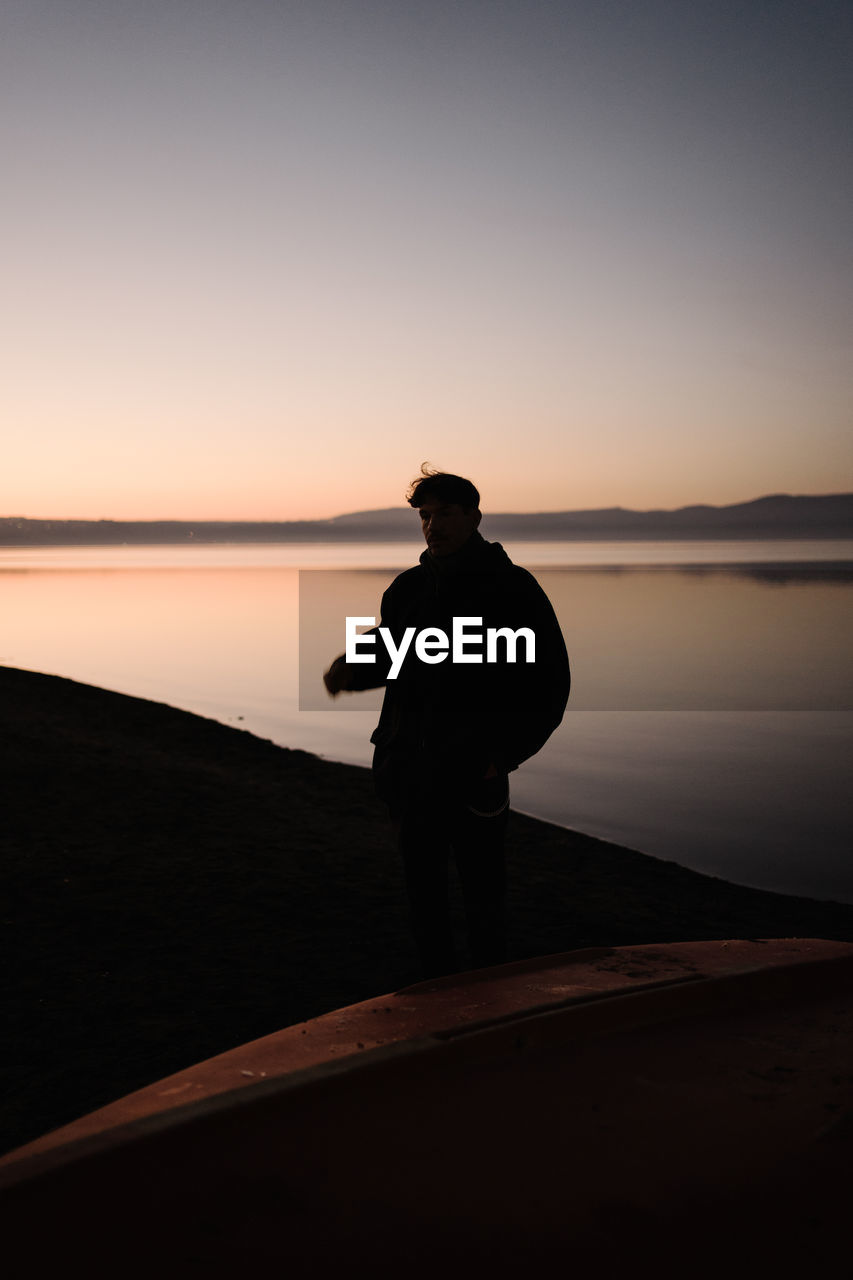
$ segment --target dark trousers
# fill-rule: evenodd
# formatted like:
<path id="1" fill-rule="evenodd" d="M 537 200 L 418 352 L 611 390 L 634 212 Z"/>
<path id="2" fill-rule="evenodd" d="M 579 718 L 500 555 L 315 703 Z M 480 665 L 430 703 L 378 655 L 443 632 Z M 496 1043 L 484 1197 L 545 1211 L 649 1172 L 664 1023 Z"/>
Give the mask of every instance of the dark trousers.
<path id="1" fill-rule="evenodd" d="M 506 870 L 504 844 L 509 805 L 494 813 L 504 798 L 508 799 L 508 783 L 505 775 L 480 785 L 475 794 L 464 799 L 431 795 L 417 804 L 408 803 L 395 823 L 403 865 L 413 931 L 424 977 L 432 977 L 459 971 L 451 924 L 448 875 L 451 853 L 459 874 L 467 927 L 470 967 L 477 968 L 503 963 L 506 958 Z"/>

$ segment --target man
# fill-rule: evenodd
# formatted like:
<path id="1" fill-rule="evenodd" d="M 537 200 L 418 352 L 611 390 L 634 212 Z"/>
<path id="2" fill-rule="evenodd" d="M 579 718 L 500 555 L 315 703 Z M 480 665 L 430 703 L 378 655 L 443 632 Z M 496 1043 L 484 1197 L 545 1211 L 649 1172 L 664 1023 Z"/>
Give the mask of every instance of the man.
<path id="1" fill-rule="evenodd" d="M 380 625 L 358 641 L 376 660 L 358 663 L 338 657 L 323 677 L 330 695 L 386 685 L 380 721 L 370 740 L 375 746 L 373 769 L 377 792 L 387 803 L 398 836 L 415 937 L 425 977 L 456 971 L 448 897 L 448 853 L 453 851 L 462 886 L 472 967 L 502 963 L 506 959 L 504 838 L 509 806 L 508 774 L 538 751 L 561 721 L 569 693 L 569 666 L 564 641 L 550 602 L 532 575 L 512 563 L 499 543 L 488 543 L 480 534 L 479 492 L 468 479 L 423 468 L 406 499 L 419 513 L 427 546 L 417 566 L 397 576 L 382 597 Z M 454 622 L 468 629 L 463 648 L 442 654 L 437 634 L 454 635 Z M 381 644 L 383 628 L 399 652 L 409 632 L 405 659 L 395 674 L 387 644 Z M 434 645 L 417 652 L 411 637 L 427 629 Z M 484 637 L 491 627 L 497 636 L 487 651 L 474 640 L 478 630 Z"/>

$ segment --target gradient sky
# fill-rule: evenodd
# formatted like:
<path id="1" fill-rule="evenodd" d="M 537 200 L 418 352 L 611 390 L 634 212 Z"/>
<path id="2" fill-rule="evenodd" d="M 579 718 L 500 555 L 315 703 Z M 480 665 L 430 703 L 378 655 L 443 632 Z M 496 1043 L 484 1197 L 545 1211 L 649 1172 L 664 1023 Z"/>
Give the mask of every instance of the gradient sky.
<path id="1" fill-rule="evenodd" d="M 292 519 L 396 504 L 423 459 L 473 477 L 491 511 L 734 502 L 773 492 L 819 493 L 852 490 L 853 180 L 853 7 L 824 0 L 417 0 L 4 0 L 0 14 L 0 138 L 4 176 L 0 514 L 55 517 Z"/>

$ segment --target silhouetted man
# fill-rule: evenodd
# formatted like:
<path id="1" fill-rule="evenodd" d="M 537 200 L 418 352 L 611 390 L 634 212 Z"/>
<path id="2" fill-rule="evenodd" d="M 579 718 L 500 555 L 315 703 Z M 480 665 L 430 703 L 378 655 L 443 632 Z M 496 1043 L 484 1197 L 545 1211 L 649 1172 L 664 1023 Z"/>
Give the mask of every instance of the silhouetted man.
<path id="1" fill-rule="evenodd" d="M 414 933 L 425 977 L 456 971 L 449 907 L 448 854 L 453 850 L 462 889 L 473 968 L 500 963 L 506 959 L 504 838 L 509 804 L 508 774 L 540 749 L 561 720 L 569 694 L 569 666 L 562 634 L 548 598 L 531 574 L 512 563 L 499 543 L 489 543 L 479 534 L 479 493 L 471 482 L 457 475 L 424 470 L 407 495 L 409 504 L 419 511 L 427 547 L 417 566 L 397 576 L 382 597 L 380 625 L 357 639 L 361 660 L 335 659 L 323 679 L 330 694 L 386 686 L 380 719 L 371 739 L 375 747 L 373 767 L 377 793 L 386 801 L 399 838 Z"/>

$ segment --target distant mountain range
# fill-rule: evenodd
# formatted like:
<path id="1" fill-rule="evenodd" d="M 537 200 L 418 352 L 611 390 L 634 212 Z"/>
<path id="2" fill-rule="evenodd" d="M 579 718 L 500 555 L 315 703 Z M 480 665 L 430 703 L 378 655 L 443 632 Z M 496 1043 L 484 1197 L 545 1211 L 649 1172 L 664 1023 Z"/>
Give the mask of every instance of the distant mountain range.
<path id="1" fill-rule="evenodd" d="M 853 493 L 819 496 L 774 495 L 727 506 L 698 505 L 671 510 L 635 511 L 619 507 L 589 510 L 533 513 L 487 513 L 480 529 L 489 540 L 568 540 L 853 538 Z M 420 525 L 412 509 L 395 507 L 347 514 L 323 520 L 282 522 L 57 520 L 0 517 L 0 546 L 112 545 L 312 542 L 321 541 L 419 541 Z"/>

